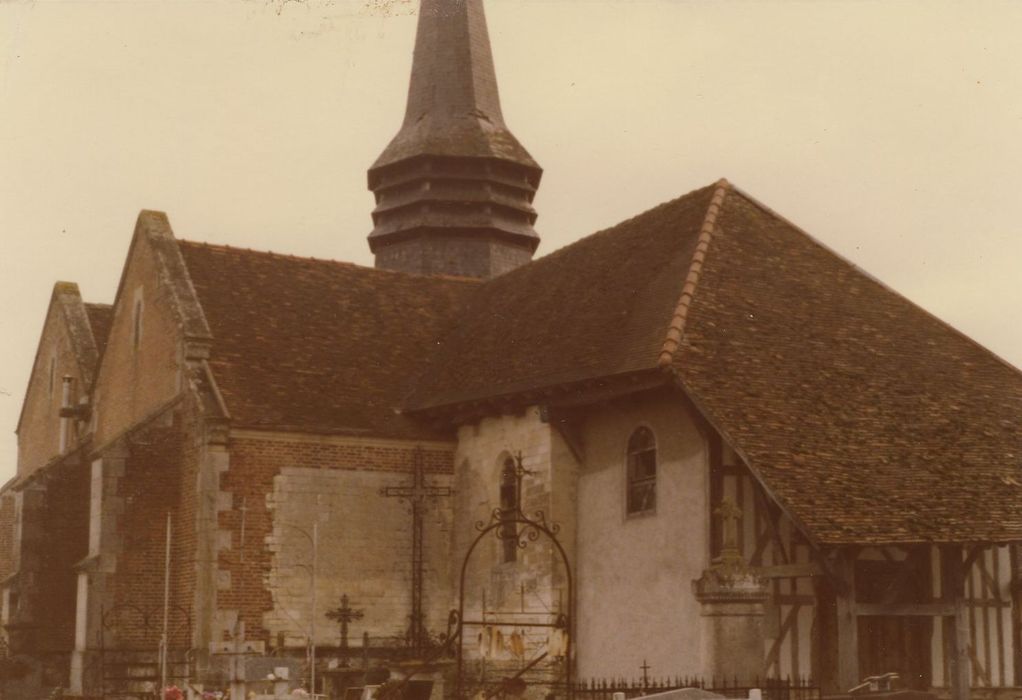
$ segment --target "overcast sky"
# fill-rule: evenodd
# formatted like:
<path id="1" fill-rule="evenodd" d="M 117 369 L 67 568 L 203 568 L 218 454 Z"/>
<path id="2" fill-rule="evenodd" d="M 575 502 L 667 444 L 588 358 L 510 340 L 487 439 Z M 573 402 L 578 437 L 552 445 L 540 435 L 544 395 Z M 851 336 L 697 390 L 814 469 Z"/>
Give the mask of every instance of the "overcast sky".
<path id="1" fill-rule="evenodd" d="M 851 2 L 623 0 L 488 0 L 487 11 L 505 116 L 512 130 L 546 170 L 536 202 L 542 254 L 724 176 L 881 280 L 1016 365 L 1022 365 L 1022 40 L 1022 2 Z M 0 482 L 14 474 L 16 422 L 54 280 L 77 281 L 87 301 L 111 302 L 139 209 L 167 210 L 177 237 L 371 264 L 365 237 L 371 228 L 365 171 L 400 125 L 412 52 L 417 2 L 412 0 L 0 1 Z"/>

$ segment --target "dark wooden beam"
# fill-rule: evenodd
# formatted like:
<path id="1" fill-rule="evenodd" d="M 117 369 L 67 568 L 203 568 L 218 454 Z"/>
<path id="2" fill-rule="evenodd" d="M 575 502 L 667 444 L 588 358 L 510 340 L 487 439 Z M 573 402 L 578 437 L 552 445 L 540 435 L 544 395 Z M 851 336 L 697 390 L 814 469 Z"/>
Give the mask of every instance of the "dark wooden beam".
<path id="1" fill-rule="evenodd" d="M 670 385 L 669 379 L 658 373 L 644 373 L 639 375 L 622 376 L 584 382 L 567 387 L 568 391 L 557 397 L 551 397 L 546 400 L 550 407 L 575 408 L 625 397 L 629 395 Z"/>
<path id="2" fill-rule="evenodd" d="M 908 603 L 874 604 L 858 603 L 857 608 L 857 616 L 908 616 L 941 617 L 954 616 L 956 609 L 955 603 L 938 601 L 930 603 Z"/>
<path id="3" fill-rule="evenodd" d="M 1017 611 L 1022 610 L 1022 558 L 1019 544 L 1010 544 L 1009 549 L 1011 580 L 1010 596 L 1012 605 L 1015 609 L 1011 616 L 1011 630 L 1013 658 L 1014 682 L 1016 686 L 1022 683 L 1022 618 Z"/>
<path id="4" fill-rule="evenodd" d="M 962 554 L 962 548 L 958 545 L 945 545 L 940 547 L 942 580 L 942 597 L 951 603 L 953 608 L 953 616 L 946 619 L 944 626 L 945 639 L 949 642 L 945 647 L 948 651 L 949 659 L 951 700 L 970 700 L 970 658 L 969 654 L 970 638 L 969 624 L 965 602 L 965 569 Z"/>
<path id="5" fill-rule="evenodd" d="M 858 621 L 855 582 L 855 561 L 857 557 L 857 549 L 842 549 L 838 550 L 833 570 L 833 576 L 842 583 L 836 597 L 838 670 L 837 677 L 840 690 L 846 692 L 860 683 L 858 651 Z"/>
<path id="6" fill-rule="evenodd" d="M 803 578 L 823 575 L 823 569 L 816 563 L 803 563 L 799 564 L 786 564 L 753 568 L 753 572 L 757 575 L 764 578 Z"/>
<path id="7" fill-rule="evenodd" d="M 969 573 L 979 557 L 988 547 L 984 545 L 974 545 L 969 551 L 962 566 L 962 572 L 963 580 Z"/>

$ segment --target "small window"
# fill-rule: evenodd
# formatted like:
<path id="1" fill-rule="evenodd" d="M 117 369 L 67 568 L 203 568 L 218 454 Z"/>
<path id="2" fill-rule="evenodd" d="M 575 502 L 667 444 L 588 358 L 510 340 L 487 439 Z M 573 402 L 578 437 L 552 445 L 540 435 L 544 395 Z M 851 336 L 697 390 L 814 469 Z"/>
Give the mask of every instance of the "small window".
<path id="1" fill-rule="evenodd" d="M 652 431 L 645 427 L 641 427 L 634 431 L 628 442 L 627 473 L 627 515 L 651 512 L 655 511 L 656 499 L 657 457 L 655 440 Z"/>
<path id="2" fill-rule="evenodd" d="M 133 349 L 137 351 L 139 349 L 142 335 L 142 318 L 143 308 L 141 299 L 136 299 L 134 307 L 133 318 L 133 331 L 132 335 L 133 341 Z"/>
<path id="3" fill-rule="evenodd" d="M 49 368 L 49 385 L 48 391 L 51 399 L 54 393 L 56 374 L 56 358 L 51 356 L 51 360 Z"/>
<path id="4" fill-rule="evenodd" d="M 513 518 L 519 507 L 519 496 L 515 461 L 511 457 L 507 457 L 502 465 L 500 485 L 500 505 L 502 518 Z M 502 544 L 503 558 L 504 563 L 516 562 L 518 545 L 517 535 L 517 522 L 507 522 L 500 527 L 500 540 Z"/>

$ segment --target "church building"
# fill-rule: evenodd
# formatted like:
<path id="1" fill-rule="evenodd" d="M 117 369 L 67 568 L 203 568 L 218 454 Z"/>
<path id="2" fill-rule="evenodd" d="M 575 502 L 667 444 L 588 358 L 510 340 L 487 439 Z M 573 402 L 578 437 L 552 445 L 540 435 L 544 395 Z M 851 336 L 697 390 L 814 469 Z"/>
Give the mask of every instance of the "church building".
<path id="1" fill-rule="evenodd" d="M 301 681 L 327 695 L 367 683 L 367 676 L 432 679 L 433 696 L 472 696 L 515 679 L 533 695 L 565 697 L 591 679 L 640 676 L 643 665 L 663 677 L 732 678 L 747 686 L 766 679 L 806 678 L 824 694 L 845 693 L 870 676 L 896 672 L 904 685 L 960 700 L 1016 694 L 1022 683 L 1022 441 L 1022 373 L 830 250 L 739 187 L 720 179 L 538 259 L 533 201 L 543 170 L 504 122 L 481 0 L 422 0 L 407 105 L 401 128 L 367 173 L 376 202 L 368 240 L 375 268 L 195 242 L 157 210 L 139 213 L 112 305 L 87 303 L 71 282 L 55 283 L 19 421 L 17 475 L 0 490 L 1 656 L 25 669 L 8 687 L 62 688 L 82 697 L 139 697 L 167 682 L 197 693 L 232 686 L 260 692 Z"/>

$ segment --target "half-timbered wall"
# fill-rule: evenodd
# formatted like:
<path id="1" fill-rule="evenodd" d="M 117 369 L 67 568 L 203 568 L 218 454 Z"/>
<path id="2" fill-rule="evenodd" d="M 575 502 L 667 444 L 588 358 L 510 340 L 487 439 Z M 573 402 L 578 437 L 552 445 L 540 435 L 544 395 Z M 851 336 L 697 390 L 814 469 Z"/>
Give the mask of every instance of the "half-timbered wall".
<path id="1" fill-rule="evenodd" d="M 790 567 L 794 574 L 798 565 L 810 566 L 812 553 L 805 539 L 765 494 L 734 452 L 725 446 L 721 451 L 720 470 L 713 487 L 720 496 L 736 504 L 743 513 L 738 533 L 738 545 L 748 564 L 754 568 L 769 567 L 782 574 L 782 567 Z M 766 606 L 764 626 L 766 638 L 763 672 L 765 676 L 775 677 L 812 675 L 811 651 L 816 599 L 811 577 L 771 576 L 769 585 L 772 595 Z"/>
<path id="2" fill-rule="evenodd" d="M 817 554 L 791 520 L 774 504 L 732 450 L 720 446 L 711 481 L 713 501 L 731 500 L 743 513 L 737 543 L 748 564 L 768 577 L 772 595 L 766 607 L 764 665 L 765 676 L 818 676 L 833 659 L 821 640 L 828 623 L 816 617 L 825 604 L 818 596 L 819 589 L 828 587 L 815 563 Z M 969 568 L 966 574 L 965 593 L 970 635 L 971 685 L 975 688 L 1002 688 L 1016 685 L 1016 649 L 1019 645 L 1019 615 L 1013 607 L 1013 567 L 1019 567 L 1009 546 L 988 546 L 978 550 L 966 548 L 963 556 Z M 913 653 L 909 647 L 923 634 L 921 649 L 929 648 L 929 659 L 918 659 L 914 665 L 926 677 L 902 679 L 908 685 L 948 688 L 950 681 L 949 618 L 912 617 L 910 622 L 892 623 L 890 619 L 863 615 L 859 617 L 860 677 L 877 671 L 885 656 Z M 885 566 L 893 570 L 905 562 L 909 547 L 860 547 L 856 562 L 858 597 L 870 597 L 871 580 Z M 941 600 L 940 549 L 928 546 L 913 556 L 923 556 L 923 569 L 911 575 L 920 579 L 908 588 L 921 604 Z M 719 548 L 719 534 L 713 532 L 713 548 Z M 882 629 L 886 623 L 893 631 Z"/>
<path id="3" fill-rule="evenodd" d="M 966 576 L 965 591 L 967 602 L 970 635 L 971 685 L 976 688 L 1014 687 L 1019 682 L 1016 678 L 1017 613 L 1013 615 L 1012 592 L 1012 555 L 1009 546 L 985 547 L 976 557 Z M 934 686 L 946 687 L 949 674 L 943 625 L 935 625 L 933 644 Z M 940 596 L 939 577 L 935 577 L 934 596 Z M 934 552 L 934 562 L 940 555 Z"/>

